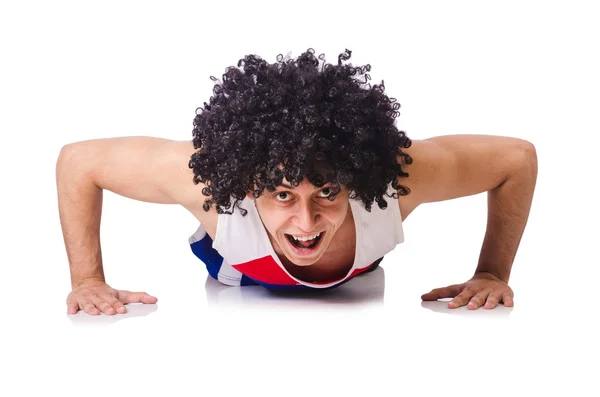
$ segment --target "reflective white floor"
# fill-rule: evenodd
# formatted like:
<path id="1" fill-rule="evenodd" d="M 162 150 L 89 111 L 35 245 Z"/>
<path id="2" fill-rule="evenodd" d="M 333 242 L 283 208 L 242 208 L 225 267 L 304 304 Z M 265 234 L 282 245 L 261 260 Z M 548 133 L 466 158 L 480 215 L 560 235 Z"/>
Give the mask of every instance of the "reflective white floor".
<path id="1" fill-rule="evenodd" d="M 273 292 L 259 286 L 250 286 L 242 288 L 233 288 L 222 284 L 207 275 L 205 284 L 206 300 L 209 307 L 239 310 L 260 311 L 295 311 L 300 314 L 304 312 L 324 311 L 330 313 L 334 311 L 353 311 L 366 309 L 375 311 L 383 309 L 384 305 L 385 283 L 385 269 L 381 267 L 374 271 L 356 278 L 342 287 L 335 289 L 322 291 Z M 130 304 L 126 315 L 89 315 L 80 310 L 77 314 L 66 316 L 72 321 L 73 325 L 88 325 L 99 326 L 111 324 L 131 318 L 147 316 L 157 311 L 159 304 Z M 468 318 L 480 317 L 491 318 L 508 318 L 514 308 L 500 305 L 493 310 L 485 310 L 481 307 L 477 312 L 464 307 L 457 309 L 448 309 L 447 304 L 450 299 L 444 299 L 433 302 L 421 301 L 421 307 L 433 312 Z"/>
<path id="2" fill-rule="evenodd" d="M 461 395 L 466 390 L 486 390 L 486 395 L 498 396 L 522 391 L 547 394 L 551 392 L 589 395 L 595 387 L 598 330 L 594 305 L 577 305 L 565 300 L 553 302 L 540 298 L 544 289 L 520 276 L 514 307 L 489 310 L 447 309 L 447 301 L 421 302 L 415 288 L 405 287 L 412 282 L 402 277 L 402 272 L 386 257 L 380 268 L 325 294 L 273 294 L 259 287 L 236 288 L 223 286 L 208 277 L 187 277 L 178 284 L 165 279 L 149 281 L 158 288 L 148 290 L 160 298 L 155 305 L 130 304 L 126 315 L 89 315 L 81 311 L 74 315 L 66 314 L 64 290 L 52 292 L 40 282 L 33 284 L 38 292 L 21 300 L 22 310 L 12 304 L 5 312 L 3 351 L 6 377 L 2 387 L 28 395 L 54 389 L 67 396 L 116 394 L 172 395 L 196 395 L 204 393 L 280 395 L 282 389 L 291 395 L 392 395 L 410 393 Z M 45 292 L 53 298 L 41 298 Z"/>

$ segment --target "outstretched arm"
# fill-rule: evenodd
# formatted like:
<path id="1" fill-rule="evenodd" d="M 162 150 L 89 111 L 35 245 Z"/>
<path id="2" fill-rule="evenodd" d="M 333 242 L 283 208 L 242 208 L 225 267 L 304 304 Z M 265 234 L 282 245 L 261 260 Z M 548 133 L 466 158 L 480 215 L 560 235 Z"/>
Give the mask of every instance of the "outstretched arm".
<path id="1" fill-rule="evenodd" d="M 201 210 L 203 198 L 201 194 L 202 184 L 193 185 L 193 172 L 188 168 L 188 162 L 194 150 L 192 142 L 176 141 L 151 137 L 120 137 L 77 142 L 64 146 L 59 155 L 56 166 L 56 177 L 60 220 L 70 268 L 72 290 L 67 300 L 69 314 L 81 309 L 90 314 L 125 312 L 123 304 L 137 302 L 154 303 L 157 299 L 145 293 L 134 293 L 123 290 L 114 290 L 105 283 L 100 242 L 100 230 L 103 190 L 108 190 L 123 196 L 142 201 L 166 204 L 180 204 L 197 215 L 202 222 L 213 227 L 216 222 L 216 213 Z"/>
<path id="2" fill-rule="evenodd" d="M 412 202 L 417 206 L 422 203 L 441 201 L 480 193 L 488 191 L 488 223 L 483 245 L 474 278 L 478 281 L 433 290 L 421 297 L 427 301 L 447 297 L 455 297 L 448 307 L 457 307 L 472 302 L 468 308 L 476 308 L 488 301 L 486 308 L 495 307 L 501 300 L 507 305 L 512 305 L 512 292 L 508 287 L 499 293 L 486 292 L 485 285 L 491 285 L 487 278 L 507 284 L 512 266 L 529 214 L 537 177 L 537 157 L 535 148 L 531 143 L 517 138 L 481 135 L 447 135 L 413 142 L 413 146 L 405 151 L 413 157 L 413 164 L 405 169 L 411 176 L 401 179 L 400 183 L 411 188 Z"/>

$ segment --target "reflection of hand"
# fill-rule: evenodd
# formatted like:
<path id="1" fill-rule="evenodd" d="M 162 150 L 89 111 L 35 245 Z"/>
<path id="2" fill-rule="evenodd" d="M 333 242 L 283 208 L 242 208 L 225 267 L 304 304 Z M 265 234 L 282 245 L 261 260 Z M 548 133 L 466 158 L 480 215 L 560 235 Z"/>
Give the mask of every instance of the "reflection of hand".
<path id="1" fill-rule="evenodd" d="M 498 305 L 498 303 L 503 302 L 504 306 L 514 306 L 513 300 L 514 294 L 512 290 L 506 282 L 488 272 L 478 272 L 470 280 L 464 283 L 452 285 L 446 287 L 433 289 L 432 291 L 421 296 L 421 300 L 430 301 L 445 298 L 455 298 L 448 304 L 448 308 L 456 308 L 464 305 L 468 303 L 468 309 L 476 309 L 485 303 L 484 309 L 492 309 Z"/>
<path id="2" fill-rule="evenodd" d="M 75 287 L 67 297 L 68 313 L 75 314 L 80 309 L 92 315 L 97 315 L 101 312 L 107 315 L 113 315 L 118 312 L 123 314 L 127 312 L 124 304 L 131 303 L 142 303 L 153 304 L 157 302 L 157 298 L 149 295 L 144 292 L 132 292 L 125 290 L 117 290 L 112 288 L 104 282 L 99 280 L 86 280 Z"/>

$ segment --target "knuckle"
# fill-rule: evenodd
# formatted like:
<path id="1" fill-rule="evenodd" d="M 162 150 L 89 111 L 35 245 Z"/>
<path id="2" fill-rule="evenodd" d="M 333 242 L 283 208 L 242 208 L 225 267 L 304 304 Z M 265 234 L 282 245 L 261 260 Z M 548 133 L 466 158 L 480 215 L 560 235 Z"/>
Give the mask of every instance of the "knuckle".
<path id="1" fill-rule="evenodd" d="M 96 303 L 96 305 L 99 309 L 103 310 L 110 306 L 109 305 L 108 302 L 104 301 L 105 300 L 100 300 L 100 301 Z"/>
<path id="2" fill-rule="evenodd" d="M 112 305 L 105 301 L 104 300 L 101 304 L 101 310 L 106 313 L 109 312 L 113 311 L 114 309 Z"/>
<path id="3" fill-rule="evenodd" d="M 476 303 L 474 304 L 481 305 L 483 303 L 484 299 L 485 298 L 480 295 L 475 295 L 471 300 L 471 302 Z"/>
<path id="4" fill-rule="evenodd" d="M 94 295 L 91 291 L 81 291 L 78 295 L 79 298 L 86 301 L 93 301 L 96 297 L 95 293 Z"/>
<path id="5" fill-rule="evenodd" d="M 112 307 L 116 309 L 116 308 L 124 306 L 122 302 L 117 299 L 114 299 L 109 302 Z"/>
<path id="6" fill-rule="evenodd" d="M 80 304 L 86 309 L 91 309 L 97 306 L 91 301 L 89 300 L 85 300 Z"/>

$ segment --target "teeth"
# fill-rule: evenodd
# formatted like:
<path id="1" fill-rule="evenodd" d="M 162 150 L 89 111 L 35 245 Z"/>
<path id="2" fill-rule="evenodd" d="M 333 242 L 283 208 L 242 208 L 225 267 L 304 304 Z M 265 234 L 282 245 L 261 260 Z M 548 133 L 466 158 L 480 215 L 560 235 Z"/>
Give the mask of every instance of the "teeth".
<path id="1" fill-rule="evenodd" d="M 297 237 L 292 235 L 292 237 L 296 240 L 302 241 L 306 241 L 311 240 L 319 236 L 321 234 L 320 232 L 312 236 L 301 237 Z"/>

